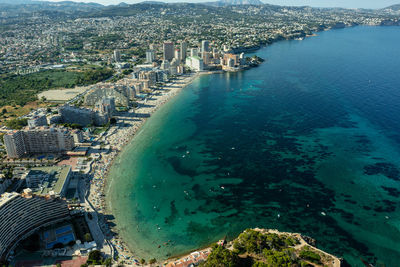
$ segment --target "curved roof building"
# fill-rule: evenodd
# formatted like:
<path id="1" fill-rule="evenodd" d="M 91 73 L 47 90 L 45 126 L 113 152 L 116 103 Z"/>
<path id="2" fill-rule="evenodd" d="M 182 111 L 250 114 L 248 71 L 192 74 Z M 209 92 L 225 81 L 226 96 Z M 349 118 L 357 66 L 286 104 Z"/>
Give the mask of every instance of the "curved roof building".
<path id="1" fill-rule="evenodd" d="M 69 218 L 69 210 L 66 202 L 62 199 L 51 196 L 37 196 L 32 194 L 30 189 L 27 189 L 23 194 L 13 193 L 4 193 L 0 198 L 0 260 L 6 260 L 9 254 L 16 246 L 19 242 L 41 228 L 66 219 Z"/>

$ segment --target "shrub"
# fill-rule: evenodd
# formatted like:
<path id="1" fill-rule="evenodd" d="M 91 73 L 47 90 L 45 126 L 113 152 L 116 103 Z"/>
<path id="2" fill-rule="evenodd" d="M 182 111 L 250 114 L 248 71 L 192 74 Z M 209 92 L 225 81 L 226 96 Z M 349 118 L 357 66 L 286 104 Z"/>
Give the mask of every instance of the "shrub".
<path id="1" fill-rule="evenodd" d="M 303 259 L 306 260 L 310 261 L 314 263 L 320 263 L 321 258 L 320 255 L 312 251 L 307 247 L 304 247 L 300 252 L 299 256 Z"/>
<path id="2" fill-rule="evenodd" d="M 207 261 L 201 266 L 210 267 L 232 267 L 237 266 L 239 262 L 239 258 L 237 254 L 237 253 L 231 251 L 223 247 L 216 244 L 213 248 L 211 254 L 208 256 Z"/>

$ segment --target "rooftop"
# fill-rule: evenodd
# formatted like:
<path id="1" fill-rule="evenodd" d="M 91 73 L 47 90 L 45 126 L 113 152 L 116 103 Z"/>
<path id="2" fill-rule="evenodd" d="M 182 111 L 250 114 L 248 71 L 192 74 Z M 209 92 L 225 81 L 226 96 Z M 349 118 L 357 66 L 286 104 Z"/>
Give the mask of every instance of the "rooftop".
<path id="1" fill-rule="evenodd" d="M 39 175 L 43 176 L 41 179 L 41 183 L 35 188 L 31 188 L 34 194 L 45 195 L 49 194 L 52 190 L 56 194 L 60 195 L 69 174 L 71 170 L 71 166 L 54 166 L 50 167 L 36 167 L 31 169 L 28 174 L 27 178 L 31 175 L 37 176 Z"/>
<path id="2" fill-rule="evenodd" d="M 9 201 L 13 199 L 19 195 L 18 193 L 13 192 L 11 193 L 5 193 L 0 196 L 0 207 L 7 203 Z"/>

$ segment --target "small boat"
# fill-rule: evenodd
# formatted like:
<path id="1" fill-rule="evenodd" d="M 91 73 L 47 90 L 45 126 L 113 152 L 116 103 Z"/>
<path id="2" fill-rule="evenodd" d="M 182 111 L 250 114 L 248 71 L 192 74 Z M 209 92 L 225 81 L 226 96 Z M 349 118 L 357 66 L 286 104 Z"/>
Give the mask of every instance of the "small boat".
<path id="1" fill-rule="evenodd" d="M 280 214 L 278 214 L 277 217 L 280 218 Z"/>
<path id="2" fill-rule="evenodd" d="M 219 187 L 224 190 L 226 188 L 223 186 Z"/>
<path id="3" fill-rule="evenodd" d="M 326 216 L 326 213 L 325 212 L 321 212 L 321 215 Z"/>

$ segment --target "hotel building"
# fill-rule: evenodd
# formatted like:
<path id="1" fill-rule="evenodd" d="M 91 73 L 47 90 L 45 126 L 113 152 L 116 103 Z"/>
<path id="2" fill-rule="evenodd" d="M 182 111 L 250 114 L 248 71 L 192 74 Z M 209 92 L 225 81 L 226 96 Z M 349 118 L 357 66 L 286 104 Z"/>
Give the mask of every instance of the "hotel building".
<path id="1" fill-rule="evenodd" d="M 18 243 L 32 234 L 41 228 L 70 218 L 69 210 L 67 204 L 64 200 L 49 195 L 44 197 L 33 195 L 30 189 L 25 189 L 23 194 L 14 193 L 4 193 L 0 198 L 0 260 L 6 260 L 12 250 L 14 250 Z"/>

